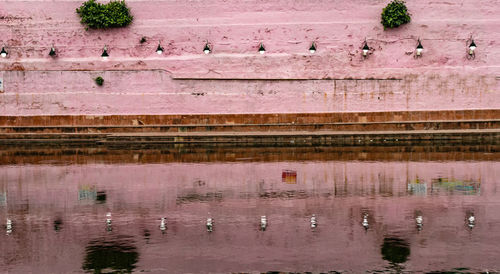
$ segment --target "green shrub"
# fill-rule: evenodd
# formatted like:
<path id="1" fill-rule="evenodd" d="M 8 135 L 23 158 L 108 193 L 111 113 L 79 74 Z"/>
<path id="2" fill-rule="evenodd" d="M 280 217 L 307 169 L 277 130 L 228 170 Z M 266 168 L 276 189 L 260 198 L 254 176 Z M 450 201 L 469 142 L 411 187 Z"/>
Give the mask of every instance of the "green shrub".
<path id="1" fill-rule="evenodd" d="M 106 4 L 97 3 L 95 0 L 89 0 L 84 2 L 80 7 L 76 9 L 77 14 L 81 17 L 81 23 L 87 25 L 87 28 L 100 29 L 122 27 L 129 25 L 132 22 L 133 18 L 128 7 L 126 6 L 125 1 L 112 1 Z"/>
<path id="2" fill-rule="evenodd" d="M 104 82 L 104 79 L 100 76 L 96 78 L 95 77 L 95 81 L 98 86 L 102 86 Z"/>
<path id="3" fill-rule="evenodd" d="M 388 4 L 383 10 L 381 16 L 381 22 L 384 27 L 384 29 L 389 28 L 394 28 L 399 26 L 403 24 L 409 23 L 411 19 L 404 1 L 402 0 L 394 0 Z"/>

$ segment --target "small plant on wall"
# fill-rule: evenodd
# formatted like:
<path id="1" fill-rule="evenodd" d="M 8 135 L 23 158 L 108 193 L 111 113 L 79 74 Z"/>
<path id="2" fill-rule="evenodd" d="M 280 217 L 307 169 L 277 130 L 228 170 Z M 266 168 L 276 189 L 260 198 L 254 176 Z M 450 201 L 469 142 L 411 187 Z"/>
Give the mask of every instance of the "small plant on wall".
<path id="1" fill-rule="evenodd" d="M 98 86 L 102 86 L 104 82 L 104 79 L 100 76 L 96 78 L 95 77 L 95 81 Z"/>
<path id="2" fill-rule="evenodd" d="M 384 29 L 389 28 L 395 28 L 399 26 L 410 22 L 411 18 L 407 8 L 403 0 L 394 0 L 388 4 L 383 10 L 381 16 L 381 22 L 384 27 Z"/>
<path id="3" fill-rule="evenodd" d="M 99 3 L 94 0 L 89 0 L 84 2 L 80 7 L 76 9 L 77 14 L 81 17 L 81 23 L 87 25 L 87 28 L 98 29 L 115 28 L 120 27 L 124 27 L 128 25 L 132 22 L 133 18 L 131 14 L 129 9 L 124 1 L 112 1 L 106 4 Z"/>

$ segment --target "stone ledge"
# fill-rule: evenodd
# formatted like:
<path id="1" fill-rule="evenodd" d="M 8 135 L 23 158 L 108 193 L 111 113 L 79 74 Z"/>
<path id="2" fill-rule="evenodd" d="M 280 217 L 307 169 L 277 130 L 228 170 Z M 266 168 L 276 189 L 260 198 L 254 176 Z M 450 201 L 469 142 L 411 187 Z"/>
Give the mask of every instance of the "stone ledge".
<path id="1" fill-rule="evenodd" d="M 269 124 L 292 123 L 300 124 L 307 123 L 357 123 L 380 122 L 434 121 L 479 120 L 500 119 L 500 109 L 479 109 L 477 110 L 452 110 L 430 111 L 398 111 L 376 112 L 347 112 L 325 113 L 280 113 L 258 114 L 189 114 L 167 115 L 53 115 L 27 116 L 0 116 L 0 126 L 114 126 L 137 125 L 193 125 L 250 124 Z"/>
<path id="2" fill-rule="evenodd" d="M 10 145 L 41 143 L 76 143 L 83 142 L 98 145 L 158 144 L 228 144 L 232 143 L 246 145 L 283 145 L 287 146 L 308 145 L 405 145 L 413 143 L 423 144 L 427 143 L 456 144 L 467 144 L 471 145 L 482 144 L 500 144 L 500 129 L 484 129 L 482 130 L 426 130 L 404 131 L 326 131 L 306 132 L 302 131 L 274 132 L 197 132 L 175 133 L 126 133 L 104 134 L 75 134 L 71 133 L 51 134 L 0 134 L 0 144 L 12 144 Z"/>

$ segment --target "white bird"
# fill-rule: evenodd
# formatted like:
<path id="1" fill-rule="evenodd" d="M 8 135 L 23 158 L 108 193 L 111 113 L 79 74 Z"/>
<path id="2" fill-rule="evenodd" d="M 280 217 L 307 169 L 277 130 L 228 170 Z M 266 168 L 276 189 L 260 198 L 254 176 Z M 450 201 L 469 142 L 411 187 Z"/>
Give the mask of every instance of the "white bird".
<path id="1" fill-rule="evenodd" d="M 108 212 L 106 215 L 106 223 L 109 227 L 111 225 L 112 221 L 111 217 L 111 213 Z"/>
<path id="2" fill-rule="evenodd" d="M 160 222 L 160 226 L 159 226 L 161 231 L 165 231 L 166 229 L 166 218 L 164 217 L 162 217 Z"/>
<path id="3" fill-rule="evenodd" d="M 363 218 L 362 225 L 365 229 L 368 229 L 369 227 L 368 218 L 368 214 L 364 214 Z"/>
<path id="4" fill-rule="evenodd" d="M 317 221 L 315 214 L 313 214 L 310 220 L 311 228 L 316 228 L 318 224 Z"/>
<path id="5" fill-rule="evenodd" d="M 417 228 L 420 230 L 422 229 L 423 223 L 423 217 L 420 215 L 415 218 Z"/>
<path id="6" fill-rule="evenodd" d="M 265 216 L 261 216 L 260 225 L 261 230 L 264 231 L 266 230 L 267 226 L 267 217 Z"/>
<path id="7" fill-rule="evenodd" d="M 207 230 L 208 232 L 212 232 L 213 231 L 214 219 L 212 218 L 207 218 L 206 224 Z"/>

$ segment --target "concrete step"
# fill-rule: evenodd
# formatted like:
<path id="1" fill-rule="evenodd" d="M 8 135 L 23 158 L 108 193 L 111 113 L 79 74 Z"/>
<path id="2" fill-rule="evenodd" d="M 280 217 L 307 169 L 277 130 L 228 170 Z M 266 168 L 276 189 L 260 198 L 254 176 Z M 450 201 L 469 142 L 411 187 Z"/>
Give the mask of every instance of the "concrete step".
<path id="1" fill-rule="evenodd" d="M 447 120 L 425 121 L 371 122 L 356 122 L 314 123 L 279 123 L 257 124 L 212 124 L 208 125 L 202 124 L 154 125 L 128 125 L 106 126 L 93 125 L 83 126 L 0 126 L 0 134 L 25 134 L 29 133 L 44 134 L 75 133 L 85 134 L 126 133 L 148 133 L 203 132 L 265 132 L 288 131 L 306 131 L 310 132 L 323 131 L 398 131 L 431 130 L 474 129 L 500 129 L 500 119 L 484 119 L 480 120 Z"/>
<path id="2" fill-rule="evenodd" d="M 69 139 L 69 140 L 73 139 L 92 140 L 101 139 L 105 138 L 107 134 L 103 134 L 99 133 L 98 134 L 90 133 L 92 134 L 86 133 L 43 133 L 22 132 L 18 133 L 0 133 L 0 140 L 25 139 L 25 140 L 42 139 Z"/>
<path id="3" fill-rule="evenodd" d="M 500 129 L 475 129 L 471 130 L 430 130 L 398 131 L 317 131 L 313 132 L 303 131 L 255 132 L 196 132 L 174 133 L 118 133 L 107 135 L 101 144 L 149 143 L 164 144 L 171 144 L 173 143 L 184 144 L 227 143 L 252 144 L 289 144 L 296 145 L 303 144 L 326 145 L 365 145 L 369 144 L 400 145 L 406 142 L 436 142 L 464 144 L 469 144 L 486 143 L 495 144 L 500 143 Z"/>
<path id="4" fill-rule="evenodd" d="M 58 133 L 50 133 L 52 134 L 44 133 L 0 133 L 0 144 L 9 145 L 34 144 L 45 144 L 60 145 L 64 144 L 71 145 L 94 145 L 101 141 L 105 140 L 107 134 L 90 134 Z"/>
<path id="5" fill-rule="evenodd" d="M 308 131 L 228 131 L 210 132 L 130 132 L 89 134 L 85 133 L 6 133 L 0 134 L 0 144 L 70 143 L 81 143 L 101 145 L 153 144 L 241 144 L 246 146 L 251 145 L 341 145 L 403 145 L 426 142 L 448 144 L 500 144 L 500 128 L 495 129 L 464 129 L 442 130 L 410 130 L 388 131 L 330 131 L 326 130 Z"/>

